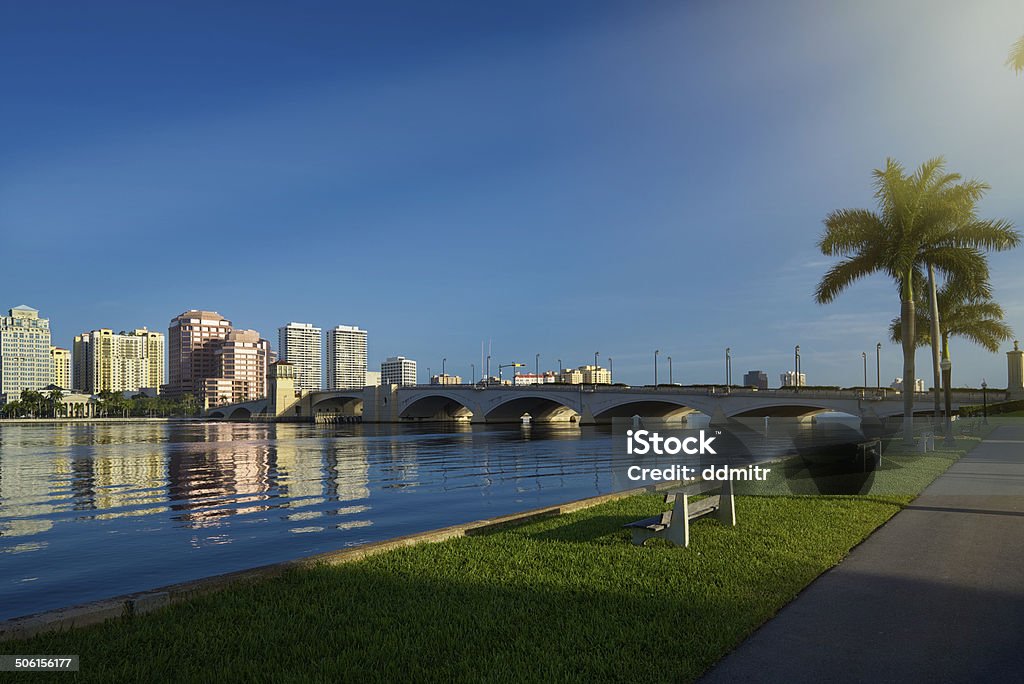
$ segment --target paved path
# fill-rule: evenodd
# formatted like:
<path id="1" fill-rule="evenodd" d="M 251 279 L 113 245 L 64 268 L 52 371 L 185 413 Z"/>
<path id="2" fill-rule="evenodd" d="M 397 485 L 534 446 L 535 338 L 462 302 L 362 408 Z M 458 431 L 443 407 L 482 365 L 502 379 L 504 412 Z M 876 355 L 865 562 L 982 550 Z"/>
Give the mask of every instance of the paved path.
<path id="1" fill-rule="evenodd" d="M 918 499 L 859 546 L 842 563 L 816 580 L 795 600 L 710 671 L 702 682 L 1024 682 L 1024 425 L 998 427 L 987 439 L 935 481 Z"/>

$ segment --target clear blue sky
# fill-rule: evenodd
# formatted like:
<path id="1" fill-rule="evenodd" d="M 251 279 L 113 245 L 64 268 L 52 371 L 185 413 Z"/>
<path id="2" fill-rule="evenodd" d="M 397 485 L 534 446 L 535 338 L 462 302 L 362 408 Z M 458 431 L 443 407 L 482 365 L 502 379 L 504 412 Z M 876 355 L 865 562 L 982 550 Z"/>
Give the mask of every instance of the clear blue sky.
<path id="1" fill-rule="evenodd" d="M 55 342 L 68 347 L 74 334 L 97 327 L 165 329 L 170 318 L 189 308 L 210 308 L 276 342 L 276 327 L 290 321 L 359 325 L 370 331 L 370 365 L 397 353 L 417 359 L 421 367 L 469 374 L 483 340 L 493 340 L 494 359 L 553 367 L 613 357 L 617 381 L 651 382 L 653 349 L 673 357 L 676 382 L 722 381 L 724 348 L 732 346 L 736 381 L 749 368 L 765 369 L 776 385 L 798 342 L 810 383 L 851 385 L 861 382 L 861 353 L 883 340 L 883 382 L 901 373 L 898 349 L 884 340 L 886 323 L 899 312 L 896 290 L 881 277 L 861 283 L 827 308 L 813 303 L 812 290 L 828 262 L 815 251 L 824 216 L 834 208 L 872 206 L 870 171 L 891 155 L 912 166 L 941 153 L 952 169 L 992 184 L 983 212 L 1024 224 L 1024 79 L 1002 65 L 1011 44 L 1024 32 L 1024 7 L 1018 2 L 600 2 L 430 3 L 8 2 L 0 3 L 0 218 L 1 308 L 27 303 L 51 319 Z M 1024 335 L 1024 251 L 992 257 L 994 285 L 1015 329 Z M 1006 383 L 1005 359 L 956 341 L 953 351 L 956 384 Z"/>

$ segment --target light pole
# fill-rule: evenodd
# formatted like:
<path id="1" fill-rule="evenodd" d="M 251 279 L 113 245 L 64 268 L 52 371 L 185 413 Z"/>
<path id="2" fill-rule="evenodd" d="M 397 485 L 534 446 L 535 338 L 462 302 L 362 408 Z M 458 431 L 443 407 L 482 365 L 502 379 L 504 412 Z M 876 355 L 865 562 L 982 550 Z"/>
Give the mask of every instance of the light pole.
<path id="1" fill-rule="evenodd" d="M 879 341 L 876 345 L 876 389 L 880 391 L 880 356 L 881 344 Z"/>
<path id="2" fill-rule="evenodd" d="M 945 393 L 945 441 L 948 446 L 954 444 L 954 440 L 952 432 L 951 413 L 951 360 L 947 357 L 942 359 L 940 365 Z"/>
<path id="3" fill-rule="evenodd" d="M 669 385 L 673 385 L 673 371 L 672 358 L 671 356 L 667 356 L 669 367 L 670 376 L 669 379 Z"/>
<path id="4" fill-rule="evenodd" d="M 983 392 L 983 424 L 988 425 L 987 414 L 987 383 L 984 378 L 981 385 Z"/>
<path id="5" fill-rule="evenodd" d="M 658 385 L 658 356 L 661 351 L 656 349 L 654 353 L 654 383 L 655 389 Z"/>
<path id="6" fill-rule="evenodd" d="M 525 364 L 513 362 L 508 364 L 499 364 L 499 385 L 503 384 L 502 383 L 502 372 L 503 368 L 507 367 L 511 367 L 514 369 L 525 366 L 523 365 Z M 513 386 L 515 383 L 515 369 L 514 371 Z"/>
<path id="7" fill-rule="evenodd" d="M 487 355 L 486 360 L 486 367 L 485 386 L 489 386 L 490 382 L 490 367 L 491 355 Z"/>
<path id="8" fill-rule="evenodd" d="M 563 373 L 562 360 L 558 359 L 559 374 L 557 380 L 558 384 L 563 382 Z"/>
<path id="9" fill-rule="evenodd" d="M 540 384 L 539 367 L 539 361 L 540 355 L 538 352 L 535 356 L 535 383 Z"/>
<path id="10" fill-rule="evenodd" d="M 731 348 L 727 347 L 725 351 L 726 371 L 726 386 L 731 386 Z"/>
<path id="11" fill-rule="evenodd" d="M 800 345 L 795 345 L 795 362 L 794 366 L 795 368 L 794 387 L 799 389 L 800 383 Z"/>
<path id="12" fill-rule="evenodd" d="M 471 381 L 474 386 L 475 384 L 475 364 L 471 363 L 471 372 L 472 370 L 471 377 Z"/>
<path id="13" fill-rule="evenodd" d="M 442 359 L 442 373 L 441 375 L 443 379 L 445 378 L 446 374 L 446 357 Z"/>
<path id="14" fill-rule="evenodd" d="M 867 385 L 867 371 L 866 352 L 862 352 L 863 368 L 864 386 L 865 392 Z"/>
<path id="15" fill-rule="evenodd" d="M 613 372 L 613 359 L 609 355 L 608 359 L 609 365 L 609 383 L 614 385 Z"/>

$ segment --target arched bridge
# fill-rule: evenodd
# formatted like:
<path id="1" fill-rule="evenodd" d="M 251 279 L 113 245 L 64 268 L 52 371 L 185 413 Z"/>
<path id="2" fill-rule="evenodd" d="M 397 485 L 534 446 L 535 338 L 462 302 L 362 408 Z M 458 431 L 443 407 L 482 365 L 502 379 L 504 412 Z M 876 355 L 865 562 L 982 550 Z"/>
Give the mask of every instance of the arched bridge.
<path id="1" fill-rule="evenodd" d="M 574 422 L 582 424 L 611 423 L 614 419 L 638 415 L 672 420 L 697 411 L 715 418 L 806 417 L 831 410 L 870 419 L 883 419 L 903 415 L 903 403 L 899 392 L 884 391 L 793 389 L 761 390 L 714 387 L 569 385 L 552 384 L 527 386 L 424 385 L 367 387 L 363 390 L 320 392 L 305 395 L 276 417 L 311 420 L 318 416 L 342 415 L 360 417 L 363 422 L 383 423 L 457 421 L 476 423 L 501 423 L 518 422 L 526 415 L 534 422 Z M 212 418 L 245 419 L 245 411 L 257 419 L 273 419 L 267 400 L 212 409 L 206 413 Z M 916 393 L 914 408 L 916 415 L 930 415 L 933 405 L 932 394 Z M 953 398 L 954 409 L 963 404 L 981 404 L 981 393 L 955 392 Z"/>

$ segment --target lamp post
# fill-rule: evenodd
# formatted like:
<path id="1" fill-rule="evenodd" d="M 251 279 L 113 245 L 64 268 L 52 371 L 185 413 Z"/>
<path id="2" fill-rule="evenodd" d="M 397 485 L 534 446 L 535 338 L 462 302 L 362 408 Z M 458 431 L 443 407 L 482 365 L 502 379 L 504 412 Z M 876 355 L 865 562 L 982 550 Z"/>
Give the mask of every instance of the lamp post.
<path id="1" fill-rule="evenodd" d="M 614 384 L 613 375 L 613 359 L 609 355 L 608 359 L 609 365 L 609 384 Z"/>
<path id="2" fill-rule="evenodd" d="M 486 360 L 486 367 L 485 386 L 489 386 L 490 382 L 490 367 L 491 355 L 487 355 Z"/>
<path id="3" fill-rule="evenodd" d="M 540 355 L 538 352 L 535 356 L 535 376 L 534 380 L 536 384 L 540 384 L 539 367 L 539 361 Z"/>
<path id="4" fill-rule="evenodd" d="M 862 352 L 863 368 L 864 386 L 865 392 L 867 385 L 867 371 L 866 352 Z"/>
<path id="5" fill-rule="evenodd" d="M 471 363 L 471 373 L 472 371 L 471 377 L 471 381 L 474 386 L 476 384 L 475 379 L 475 364 Z"/>
<path id="6" fill-rule="evenodd" d="M 655 389 L 658 385 L 658 356 L 661 351 L 656 349 L 654 353 L 654 383 Z"/>
<path id="7" fill-rule="evenodd" d="M 876 345 L 876 389 L 880 390 L 880 356 L 881 344 L 879 341 Z"/>
<path id="8" fill-rule="evenodd" d="M 794 365 L 795 371 L 794 383 L 794 387 L 797 388 L 800 386 L 800 345 L 795 345 L 795 361 Z"/>
<path id="9" fill-rule="evenodd" d="M 947 445 L 952 445 L 954 442 L 952 431 L 951 416 L 951 389 L 950 385 L 951 379 L 951 360 L 947 357 L 942 359 L 940 365 L 945 393 L 945 441 Z"/>
<path id="10" fill-rule="evenodd" d="M 984 378 L 981 385 L 983 392 L 983 424 L 988 425 L 987 416 L 987 383 Z"/>
<path id="11" fill-rule="evenodd" d="M 559 359 L 558 360 L 559 373 L 558 382 L 562 382 L 562 374 L 563 372 L 562 361 L 563 360 Z"/>
<path id="12" fill-rule="evenodd" d="M 726 375 L 726 387 L 731 386 L 731 348 L 727 347 L 725 351 Z"/>
<path id="13" fill-rule="evenodd" d="M 669 378 L 669 384 L 673 386 L 673 373 L 672 358 L 671 356 L 667 356 L 667 358 L 669 366 L 670 377 Z"/>
<path id="14" fill-rule="evenodd" d="M 442 359 L 442 379 L 444 379 L 446 375 L 446 357 Z"/>

